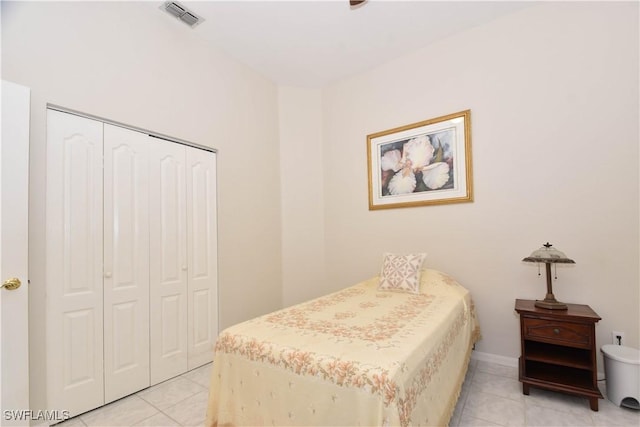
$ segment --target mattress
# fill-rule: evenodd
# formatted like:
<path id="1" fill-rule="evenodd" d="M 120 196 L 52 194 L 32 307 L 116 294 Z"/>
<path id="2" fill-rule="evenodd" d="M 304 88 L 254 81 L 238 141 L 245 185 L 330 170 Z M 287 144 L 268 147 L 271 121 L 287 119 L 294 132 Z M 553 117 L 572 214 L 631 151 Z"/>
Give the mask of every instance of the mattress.
<path id="1" fill-rule="evenodd" d="M 446 425 L 452 415 L 465 375 L 472 347 L 479 336 L 479 328 L 470 292 L 446 274 L 433 270 L 422 270 L 419 294 L 378 290 L 378 277 L 373 278 L 337 292 L 235 325 L 220 333 L 215 348 L 206 426 L 315 425 L 385 426 L 390 425 Z"/>

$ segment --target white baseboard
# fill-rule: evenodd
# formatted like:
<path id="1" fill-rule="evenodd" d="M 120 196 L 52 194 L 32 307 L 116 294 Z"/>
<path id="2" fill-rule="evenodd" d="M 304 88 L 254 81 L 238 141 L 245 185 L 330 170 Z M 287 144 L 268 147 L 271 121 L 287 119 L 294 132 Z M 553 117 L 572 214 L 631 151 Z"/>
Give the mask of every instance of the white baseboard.
<path id="1" fill-rule="evenodd" d="M 475 360 L 498 364 L 511 367 L 518 367 L 518 358 L 499 355 L 488 353 L 476 351 L 474 350 L 471 355 L 471 358 Z"/>

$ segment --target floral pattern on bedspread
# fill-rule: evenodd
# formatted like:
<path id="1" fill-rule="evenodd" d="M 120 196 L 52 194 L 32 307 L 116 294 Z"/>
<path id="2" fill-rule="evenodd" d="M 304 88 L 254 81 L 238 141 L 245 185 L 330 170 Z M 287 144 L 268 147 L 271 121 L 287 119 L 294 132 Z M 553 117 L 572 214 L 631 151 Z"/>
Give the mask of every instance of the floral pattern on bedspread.
<path id="1" fill-rule="evenodd" d="M 414 378 L 411 385 L 406 391 L 403 396 L 399 398 L 397 404 L 399 409 L 401 422 L 403 426 L 408 425 L 411 419 L 411 413 L 416 405 L 419 397 L 422 392 L 428 385 L 431 381 L 432 375 L 439 370 L 440 366 L 450 350 L 455 339 L 468 319 L 465 313 L 460 313 L 456 318 L 445 338 L 440 344 L 432 357 L 425 361 L 418 374 Z"/>
<path id="2" fill-rule="evenodd" d="M 241 355 L 251 360 L 274 365 L 299 375 L 306 375 L 318 377 L 330 381 L 339 386 L 360 388 L 381 396 L 385 406 L 395 403 L 399 409 L 401 424 L 407 426 L 411 419 L 411 413 L 421 392 L 429 383 L 432 374 L 438 370 L 442 362 L 446 357 L 452 342 L 466 322 L 468 317 L 464 312 L 460 312 L 455 321 L 433 355 L 421 368 L 419 374 L 415 377 L 411 386 L 405 393 L 400 393 L 398 384 L 390 378 L 389 370 L 374 366 L 368 366 L 357 361 L 339 359 L 331 356 L 321 355 L 308 351 L 292 348 L 281 349 L 277 346 L 265 341 L 259 341 L 255 338 L 247 339 L 224 332 L 219 338 L 216 347 L 216 352 Z"/>
<path id="3" fill-rule="evenodd" d="M 218 425 L 222 423 L 241 424 L 248 419 L 260 420 L 260 413 L 245 419 L 247 406 L 222 387 L 236 377 L 245 378 L 245 384 L 251 381 L 236 365 L 245 359 L 258 372 L 262 366 L 270 366 L 288 374 L 282 375 L 283 385 L 271 384 L 282 392 L 286 375 L 290 389 L 292 376 L 311 379 L 305 387 L 313 387 L 314 381 L 321 381 L 338 387 L 332 396 L 333 401 L 339 396 L 347 399 L 348 390 L 359 390 L 377 398 L 384 409 L 371 408 L 367 413 L 383 412 L 375 423 L 384 424 L 415 425 L 441 423 L 450 416 L 451 397 L 443 399 L 434 388 L 453 387 L 456 398 L 462 379 L 457 367 L 449 367 L 453 360 L 468 360 L 469 345 L 479 337 L 474 307 L 467 291 L 446 275 L 438 272 L 430 277 L 431 285 L 418 294 L 377 291 L 375 278 L 341 291 L 242 323 L 221 332 L 216 345 L 207 425 Z M 227 375 L 224 365 L 236 370 Z M 287 400 L 293 407 L 295 396 L 291 395 Z M 357 421 L 345 418 L 344 423 L 353 424 Z M 307 405 L 300 402 L 297 414 Z M 450 385 L 452 375 L 456 376 L 455 385 Z M 242 414 L 229 408 L 240 407 Z M 302 424 L 314 424 L 310 419 Z M 288 420 L 295 411 L 288 412 Z M 350 394 L 350 399 L 359 399 Z M 445 391 L 448 397 L 452 391 Z"/>
<path id="4" fill-rule="evenodd" d="M 312 352 L 289 348 L 281 349 L 267 342 L 260 342 L 254 339 L 247 340 L 228 334 L 222 334 L 216 346 L 216 352 L 220 351 L 230 354 L 239 354 L 253 361 L 265 362 L 287 370 L 299 375 L 308 375 L 322 378 L 340 386 L 362 388 L 367 389 L 371 392 L 382 396 L 386 406 L 394 401 L 397 393 L 397 386 L 389 377 L 389 372 L 378 367 L 365 365 L 356 361 L 343 360 L 334 357 L 321 355 Z"/>
<path id="5" fill-rule="evenodd" d="M 379 306 L 374 300 L 389 295 L 388 291 L 372 293 L 361 287 L 356 286 L 310 302 L 279 311 L 264 318 L 265 322 L 278 326 L 293 328 L 300 331 L 315 332 L 338 338 L 358 339 L 368 341 L 377 341 L 388 340 L 416 319 L 433 300 L 435 296 L 423 294 L 403 294 L 398 303 L 391 306 L 379 316 L 369 319 L 365 323 L 360 322 L 340 322 L 344 320 L 354 318 L 358 316 L 355 311 L 333 311 L 344 305 L 350 306 L 351 299 L 356 301 L 360 311 Z M 321 314 L 326 312 L 331 314 L 331 318 L 319 318 L 313 314 Z"/>

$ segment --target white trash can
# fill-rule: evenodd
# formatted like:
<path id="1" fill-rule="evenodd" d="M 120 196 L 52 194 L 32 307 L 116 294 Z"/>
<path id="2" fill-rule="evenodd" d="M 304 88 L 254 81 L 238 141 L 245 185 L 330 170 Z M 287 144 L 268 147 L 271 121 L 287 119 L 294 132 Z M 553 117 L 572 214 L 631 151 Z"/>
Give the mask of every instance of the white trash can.
<path id="1" fill-rule="evenodd" d="M 634 409 L 640 409 L 640 350 L 623 346 L 608 344 L 602 346 L 601 350 L 603 354 L 605 369 L 607 398 L 617 406 L 622 406 Z"/>

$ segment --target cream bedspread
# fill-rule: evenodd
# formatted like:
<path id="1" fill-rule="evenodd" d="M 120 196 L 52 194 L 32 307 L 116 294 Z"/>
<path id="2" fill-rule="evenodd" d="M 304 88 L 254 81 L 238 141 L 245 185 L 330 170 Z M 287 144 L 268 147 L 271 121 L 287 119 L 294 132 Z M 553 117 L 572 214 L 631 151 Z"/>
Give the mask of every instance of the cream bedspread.
<path id="1" fill-rule="evenodd" d="M 230 327 L 221 333 L 216 344 L 206 426 L 318 425 L 365 426 L 403 425 L 446 425 L 454 409 L 466 371 L 472 345 L 479 337 L 479 329 L 469 292 L 446 274 L 431 270 L 423 270 L 420 294 L 377 291 L 378 278 L 374 278 L 338 292 Z"/>

